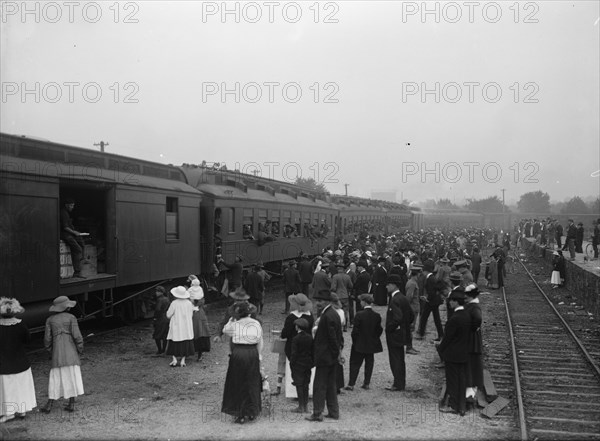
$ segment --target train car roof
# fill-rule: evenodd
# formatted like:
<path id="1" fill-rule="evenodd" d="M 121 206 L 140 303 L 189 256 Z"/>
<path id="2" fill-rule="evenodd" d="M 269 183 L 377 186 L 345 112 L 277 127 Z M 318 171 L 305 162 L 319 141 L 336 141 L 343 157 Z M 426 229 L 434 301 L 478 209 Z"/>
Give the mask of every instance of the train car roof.
<path id="1" fill-rule="evenodd" d="M 185 175 L 175 167 L 143 160 L 54 143 L 48 141 L 0 133 L 0 170 L 4 173 L 9 173 L 36 176 L 40 178 L 44 177 L 70 179 L 100 182 L 108 182 L 132 186 L 146 187 L 190 193 L 201 194 L 198 190 L 188 184 Z"/>

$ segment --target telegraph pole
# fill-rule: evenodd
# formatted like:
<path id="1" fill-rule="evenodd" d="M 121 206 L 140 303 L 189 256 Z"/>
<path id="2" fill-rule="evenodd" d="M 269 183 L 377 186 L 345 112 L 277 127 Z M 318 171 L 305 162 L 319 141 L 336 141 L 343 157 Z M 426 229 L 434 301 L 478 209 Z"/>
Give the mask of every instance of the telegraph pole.
<path id="1" fill-rule="evenodd" d="M 349 185 L 350 184 L 345 183 L 347 184 L 344 184 L 345 188 L 345 196 L 348 196 L 348 192 L 347 189 Z"/>
<path id="2" fill-rule="evenodd" d="M 104 147 L 109 145 L 109 143 L 105 143 L 104 141 L 100 141 L 99 143 L 95 143 L 94 146 L 100 146 L 101 150 L 101 152 L 105 152 Z"/>
<path id="3" fill-rule="evenodd" d="M 502 220 L 503 218 L 503 229 L 506 229 L 506 218 L 505 211 L 506 213 L 505 204 L 505 193 L 506 189 L 501 189 L 502 193 L 502 201 L 503 209 L 502 211 L 503 215 Z"/>

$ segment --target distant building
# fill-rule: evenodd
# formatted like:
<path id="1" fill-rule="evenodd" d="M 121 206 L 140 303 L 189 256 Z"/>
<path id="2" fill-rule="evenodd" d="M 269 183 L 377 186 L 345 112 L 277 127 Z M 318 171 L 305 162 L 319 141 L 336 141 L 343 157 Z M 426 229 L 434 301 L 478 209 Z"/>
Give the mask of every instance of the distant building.
<path id="1" fill-rule="evenodd" d="M 397 202 L 396 197 L 396 191 L 371 191 L 371 199 L 382 200 L 392 202 Z"/>

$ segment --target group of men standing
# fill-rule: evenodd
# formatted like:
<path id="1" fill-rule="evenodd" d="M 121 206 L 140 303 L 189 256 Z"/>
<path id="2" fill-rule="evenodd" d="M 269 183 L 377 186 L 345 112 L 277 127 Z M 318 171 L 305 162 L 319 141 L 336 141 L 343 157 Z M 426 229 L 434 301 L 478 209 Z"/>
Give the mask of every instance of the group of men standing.
<path id="1" fill-rule="evenodd" d="M 393 383 L 385 389 L 394 392 L 407 390 L 405 354 L 419 354 L 412 344 L 413 336 L 419 315 L 418 338 L 423 338 L 429 314 L 433 313 L 438 334 L 439 354 L 445 362 L 449 406 L 446 411 L 464 415 L 466 408 L 466 391 L 468 386 L 473 391 L 482 386 L 481 339 L 481 312 L 474 300 L 478 292 L 471 273 L 465 260 L 454 261 L 451 269 L 449 259 L 443 257 L 436 262 L 427 256 L 408 258 L 408 253 L 395 252 L 393 256 L 386 254 L 375 259 L 372 253 L 363 253 L 356 263 L 344 262 L 342 253 L 338 251 L 310 260 L 304 256 L 299 265 L 293 260 L 283 274 L 285 296 L 301 291 L 315 300 L 319 316 L 314 341 L 314 361 L 316 368 L 314 383 L 314 409 L 309 421 L 322 421 L 324 417 L 339 419 L 339 406 L 337 400 L 337 365 L 342 363 L 343 334 L 350 326 L 352 341 L 349 382 L 345 389 L 353 391 L 361 365 L 365 362 L 363 389 L 369 389 L 374 363 L 374 354 L 383 351 L 380 337 L 385 329 L 390 368 L 393 375 Z M 449 318 L 444 332 L 439 314 L 439 306 L 446 302 Z M 471 298 L 468 316 L 464 314 L 465 286 L 470 286 Z M 384 329 L 380 314 L 373 310 L 372 305 L 387 306 Z M 342 318 L 335 309 L 341 307 L 344 312 Z M 450 321 L 452 309 L 457 311 L 456 317 Z M 326 403 L 329 411 L 328 415 L 323 415 Z M 477 309 L 477 313 L 471 315 L 470 309 Z M 471 375 L 475 365 L 477 374 Z"/>

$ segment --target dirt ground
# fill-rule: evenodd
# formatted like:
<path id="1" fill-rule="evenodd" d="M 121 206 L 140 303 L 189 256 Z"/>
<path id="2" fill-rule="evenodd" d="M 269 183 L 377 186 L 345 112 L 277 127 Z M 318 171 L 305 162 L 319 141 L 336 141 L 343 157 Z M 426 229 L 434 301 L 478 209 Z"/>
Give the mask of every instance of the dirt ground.
<path id="1" fill-rule="evenodd" d="M 517 437 L 510 418 L 485 419 L 476 411 L 471 411 L 464 417 L 439 412 L 437 402 L 444 375 L 443 369 L 434 368 L 438 358 L 431 340 L 436 337 L 431 317 L 428 328 L 430 332 L 425 340 L 415 340 L 415 348 L 421 352 L 417 355 L 407 355 L 407 388 L 422 388 L 417 392 L 390 392 L 383 389 L 392 382 L 385 342 L 384 352 L 376 355 L 374 371 L 370 390 L 343 391 L 339 398 L 341 417 L 339 421 L 327 420 L 321 423 L 304 421 L 305 416 L 289 412 L 298 404 L 282 395 L 272 397 L 273 412 L 245 425 L 234 424 L 231 417 L 220 412 L 227 363 L 228 343 L 213 344 L 211 352 L 204 355 L 201 361 L 189 360 L 186 367 L 173 368 L 169 366 L 170 357 L 156 356 L 150 321 L 101 336 L 87 337 L 81 367 L 86 395 L 77 398 L 76 411 L 71 414 L 62 410 L 62 403 L 56 403 L 51 414 L 43 414 L 34 409 L 23 421 L 12 421 L 0 426 L 0 440 L 43 439 L 349 439 L 501 439 Z M 276 385 L 277 354 L 271 353 L 272 330 L 281 329 L 285 318 L 281 293 L 267 293 L 263 317 L 265 338 L 264 363 L 272 391 Z M 31 358 L 39 407 L 45 404 L 50 363 L 45 353 L 36 353 Z M 349 376 L 350 331 L 344 334 L 345 381 Z M 213 331 L 225 309 L 212 307 L 207 312 Z M 385 318 L 385 307 L 375 307 L 376 311 Z M 363 374 L 361 369 L 357 385 L 362 384 Z"/>

